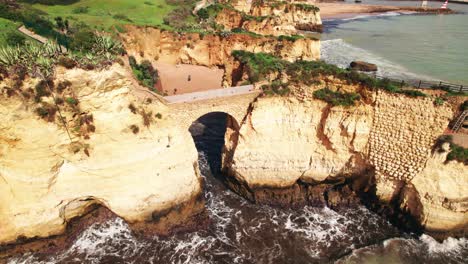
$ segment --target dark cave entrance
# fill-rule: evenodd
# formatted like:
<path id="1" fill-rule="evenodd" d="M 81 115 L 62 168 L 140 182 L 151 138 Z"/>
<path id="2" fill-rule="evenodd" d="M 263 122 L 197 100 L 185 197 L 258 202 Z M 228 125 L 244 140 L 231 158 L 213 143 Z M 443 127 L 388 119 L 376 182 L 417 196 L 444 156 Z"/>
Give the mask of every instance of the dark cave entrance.
<path id="1" fill-rule="evenodd" d="M 206 176 L 211 175 L 222 180 L 223 164 L 229 164 L 232 158 L 235 147 L 237 145 L 239 125 L 235 118 L 224 112 L 210 112 L 200 117 L 192 123 L 189 129 L 195 143 L 199 156 L 199 163 L 202 174 Z"/>

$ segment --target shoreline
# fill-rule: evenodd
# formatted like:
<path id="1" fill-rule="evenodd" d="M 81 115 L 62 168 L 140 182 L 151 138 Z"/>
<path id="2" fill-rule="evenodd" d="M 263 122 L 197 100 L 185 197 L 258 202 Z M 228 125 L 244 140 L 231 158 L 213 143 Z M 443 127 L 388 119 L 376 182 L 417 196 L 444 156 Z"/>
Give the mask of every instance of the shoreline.
<path id="1" fill-rule="evenodd" d="M 409 12 L 417 14 L 452 14 L 456 12 L 450 9 L 430 8 L 425 9 L 420 7 L 402 6 L 371 5 L 361 5 L 342 3 L 319 3 L 316 5 L 320 8 L 321 18 L 324 20 L 343 19 L 352 18 L 359 15 L 382 14 L 390 12 L 401 12 L 399 13 Z"/>

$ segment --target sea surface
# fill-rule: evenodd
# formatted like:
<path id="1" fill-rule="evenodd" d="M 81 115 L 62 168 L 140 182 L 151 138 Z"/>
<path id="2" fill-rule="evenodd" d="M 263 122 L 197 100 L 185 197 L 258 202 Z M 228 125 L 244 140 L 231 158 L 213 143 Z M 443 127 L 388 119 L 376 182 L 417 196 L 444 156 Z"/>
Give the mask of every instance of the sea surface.
<path id="1" fill-rule="evenodd" d="M 11 259 L 9 263 L 160 263 L 185 263 L 189 264 L 204 263 L 252 263 L 256 264 L 309 263 L 437 263 L 445 264 L 456 263 L 465 263 L 468 258 L 468 239 L 449 238 L 440 243 L 427 235 L 419 237 L 399 231 L 383 218 L 363 207 L 336 211 L 326 208 L 305 207 L 298 210 L 289 210 L 256 205 L 248 202 L 225 187 L 219 179 L 220 152 L 223 145 L 226 114 L 216 113 L 202 117 L 190 127 L 199 153 L 199 162 L 204 181 L 204 195 L 207 202 L 207 210 L 212 222 L 207 229 L 183 233 L 168 237 L 155 236 L 150 239 L 138 239 L 133 236 L 127 224 L 119 218 L 112 219 L 102 224 L 93 224 L 76 239 L 71 247 L 52 255 L 28 254 Z"/>
<path id="2" fill-rule="evenodd" d="M 410 79 L 440 80 L 464 85 L 468 85 L 468 4 L 461 4 L 449 3 L 449 8 L 461 13 L 458 14 L 444 15 L 421 15 L 408 13 L 392 12 L 378 15 L 372 14 L 360 14 L 351 18 L 341 19 L 324 20 L 326 31 L 322 36 L 322 59 L 330 63 L 336 64 L 342 67 L 348 67 L 350 62 L 354 60 L 362 60 L 377 64 L 379 68 L 378 74 L 390 77 Z M 421 1 L 391 1 L 363 0 L 363 4 L 371 4 L 417 6 L 421 5 Z M 429 2 L 427 6 L 440 7 L 442 2 Z"/>

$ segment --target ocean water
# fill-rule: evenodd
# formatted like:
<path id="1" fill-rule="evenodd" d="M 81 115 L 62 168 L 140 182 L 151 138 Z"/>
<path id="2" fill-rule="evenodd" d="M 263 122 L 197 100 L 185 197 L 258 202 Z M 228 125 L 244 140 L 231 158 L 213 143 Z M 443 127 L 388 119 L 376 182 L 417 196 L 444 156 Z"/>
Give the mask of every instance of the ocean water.
<path id="1" fill-rule="evenodd" d="M 407 13 L 393 12 L 377 15 L 362 14 L 352 18 L 328 20 L 323 21 L 327 30 L 322 36 L 322 59 L 330 63 L 334 63 L 344 67 L 348 66 L 351 61 L 357 59 L 376 63 L 380 69 L 379 74 L 391 77 L 397 77 L 430 80 L 439 80 L 468 85 L 468 5 L 450 3 L 449 8 L 462 13 L 450 15 L 418 15 Z M 380 1 L 376 0 L 368 1 L 364 0 L 364 4 L 378 4 L 416 6 L 420 5 L 420 1 Z M 442 2 L 428 2 L 431 7 L 441 7 Z"/>
<path id="2" fill-rule="evenodd" d="M 20 256 L 10 259 L 9 263 L 162 263 L 192 264 L 203 263 L 281 264 L 286 263 L 431 263 L 464 263 L 468 257 L 468 239 L 449 238 L 441 243 L 426 235 L 419 237 L 399 231 L 383 218 L 363 207 L 336 211 L 326 208 L 305 207 L 298 210 L 281 209 L 252 204 L 230 191 L 218 180 L 220 156 L 225 128 L 225 114 L 215 114 L 201 119 L 192 126 L 191 131 L 199 151 L 199 165 L 205 181 L 204 192 L 209 216 L 212 222 L 208 228 L 191 232 L 182 233 L 167 237 L 155 236 L 149 239 L 138 239 L 133 236 L 127 224 L 119 218 L 112 219 L 102 224 L 94 224 L 80 234 L 71 247 L 52 255 L 39 253 Z"/>

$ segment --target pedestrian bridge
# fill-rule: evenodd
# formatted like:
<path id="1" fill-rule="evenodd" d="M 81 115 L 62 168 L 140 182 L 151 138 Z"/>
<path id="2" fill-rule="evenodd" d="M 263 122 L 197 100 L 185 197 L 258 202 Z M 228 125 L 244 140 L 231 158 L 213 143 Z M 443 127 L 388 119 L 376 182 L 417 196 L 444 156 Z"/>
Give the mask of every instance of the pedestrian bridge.
<path id="1" fill-rule="evenodd" d="M 254 89 L 253 85 L 246 85 L 248 86 L 243 86 L 217 89 L 211 90 L 163 97 L 167 102 L 172 114 L 171 114 L 178 124 L 187 129 L 188 129 L 193 122 L 202 116 L 212 112 L 223 112 L 234 118 L 239 125 L 246 115 L 250 105 L 260 95 L 260 90 Z"/>

